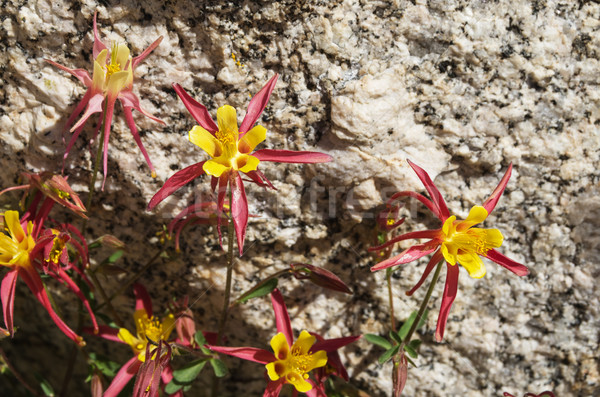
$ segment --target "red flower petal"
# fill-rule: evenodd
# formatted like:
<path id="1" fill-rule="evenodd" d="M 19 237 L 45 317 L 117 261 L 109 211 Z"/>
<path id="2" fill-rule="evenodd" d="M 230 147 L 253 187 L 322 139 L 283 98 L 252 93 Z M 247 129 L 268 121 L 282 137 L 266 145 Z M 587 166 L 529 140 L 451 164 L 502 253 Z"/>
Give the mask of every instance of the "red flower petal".
<path id="1" fill-rule="evenodd" d="M 288 312 L 284 302 L 283 297 L 277 288 L 271 292 L 271 299 L 274 311 L 276 323 L 277 331 L 283 333 L 287 341 L 289 346 L 292 346 L 294 340 L 293 335 L 291 324 Z"/>
<path id="2" fill-rule="evenodd" d="M 286 381 L 285 378 L 281 378 L 276 381 L 272 381 L 268 382 L 267 386 L 264 392 L 263 397 L 278 397 L 282 388 Z M 295 388 L 294 391 L 296 391 Z"/>
<path id="3" fill-rule="evenodd" d="M 432 257 L 426 268 L 423 273 L 420 279 L 414 287 L 405 294 L 409 296 L 413 294 L 422 284 L 426 279 L 435 266 L 440 262 L 443 258 L 442 252 L 438 250 Z"/>
<path id="4" fill-rule="evenodd" d="M 161 36 L 151 44 L 140 54 L 132 59 L 132 71 L 133 69 L 134 71 L 138 64 L 142 62 L 161 42 L 163 40 L 163 36 Z"/>
<path id="5" fill-rule="evenodd" d="M 136 283 L 133 285 L 136 304 L 135 311 L 143 309 L 146 313 L 148 317 L 152 317 L 153 313 L 152 302 L 150 297 L 145 287 L 142 284 Z"/>
<path id="6" fill-rule="evenodd" d="M 235 176 L 231 179 L 231 183 L 230 187 L 232 191 L 231 214 L 236 234 L 239 253 L 242 257 L 245 237 L 248 220 L 248 204 L 242 180 L 240 174 L 236 172 Z"/>
<path id="7" fill-rule="evenodd" d="M 494 249 L 488 251 L 486 257 L 510 271 L 519 276 L 525 276 L 529 274 L 529 269 L 525 266 L 505 256 L 496 250 Z"/>
<path id="8" fill-rule="evenodd" d="M 12 269 L 5 275 L 1 283 L 0 292 L 3 311 L 4 317 L 4 322 L 8 332 L 9 332 L 12 337 L 14 334 L 13 318 L 14 306 L 15 290 L 18 273 L 18 269 Z"/>
<path id="9" fill-rule="evenodd" d="M 510 178 L 512 169 L 512 162 L 508 168 L 498 185 L 487 200 L 484 202 L 483 206 L 489 214 L 493 211 L 503 193 Z"/>
<path id="10" fill-rule="evenodd" d="M 123 111 L 125 116 L 126 122 L 132 134 L 135 141 L 143 155 L 151 171 L 153 177 L 156 177 L 156 172 L 152 164 L 148 154 L 142 142 L 140 137 L 132 115 L 131 107 L 123 107 Z"/>
<path id="11" fill-rule="evenodd" d="M 204 162 L 200 162 L 187 167 L 171 176 L 165 183 L 161 189 L 153 196 L 148 205 L 147 210 L 149 211 L 181 187 L 204 173 L 203 166 Z"/>
<path id="12" fill-rule="evenodd" d="M 118 372 L 114 378 L 112 382 L 102 397 L 117 397 L 130 380 L 135 376 L 139 369 L 142 364 L 138 359 L 137 355 L 136 355 L 125 363 Z"/>
<path id="13" fill-rule="evenodd" d="M 93 32 L 94 36 L 93 55 L 94 61 L 98 56 L 98 54 L 103 50 L 108 48 L 101 42 L 98 32 L 97 25 L 97 11 L 95 11 L 93 21 Z"/>
<path id="14" fill-rule="evenodd" d="M 351 336 L 332 339 L 325 339 L 319 340 L 311 347 L 310 352 L 316 352 L 322 350 L 328 353 L 334 352 L 343 347 L 349 344 L 354 342 L 362 337 L 362 335 L 354 335 L 356 336 Z"/>
<path id="15" fill-rule="evenodd" d="M 426 231 L 421 231 L 406 233 L 396 237 L 381 245 L 369 248 L 368 251 L 378 251 L 386 248 L 400 241 L 411 239 L 417 239 L 426 238 L 431 239 L 435 238 L 438 234 L 440 230 L 424 230 Z"/>
<path id="16" fill-rule="evenodd" d="M 205 106 L 199 103 L 195 100 L 178 84 L 173 84 L 173 87 L 180 98 L 192 116 L 198 123 L 202 127 L 208 131 L 214 134 L 218 129 L 217 125 L 214 122 Z"/>
<path id="17" fill-rule="evenodd" d="M 321 163 L 333 161 L 333 157 L 327 154 L 318 152 L 302 151 L 279 150 L 267 149 L 262 149 L 252 153 L 252 155 L 262 161 L 269 161 L 287 163 Z"/>
<path id="18" fill-rule="evenodd" d="M 428 192 L 434 204 L 438 208 L 440 216 L 441 214 L 440 220 L 445 221 L 450 215 L 448 208 L 443 197 L 425 170 L 424 170 L 409 160 L 406 160 L 416 173 L 419 178 Z"/>
<path id="19" fill-rule="evenodd" d="M 403 191 L 396 193 L 389 199 L 387 203 L 392 204 L 396 200 L 401 197 L 410 197 L 414 198 L 418 200 L 423 204 L 431 211 L 440 219 L 442 219 L 442 216 L 437 207 L 429 199 L 422 195 L 418 193 L 411 191 Z"/>
<path id="20" fill-rule="evenodd" d="M 222 346 L 206 345 L 209 349 L 216 352 L 221 353 L 240 358 L 246 360 L 264 364 L 275 361 L 276 359 L 274 355 L 270 352 L 266 350 L 257 348 L 249 347 L 226 347 Z"/>
<path id="21" fill-rule="evenodd" d="M 423 244 L 417 245 L 410 247 L 398 255 L 381 262 L 371 268 L 371 271 L 375 271 L 380 270 L 397 265 L 407 263 L 413 261 L 422 257 L 429 254 L 434 251 L 438 248 L 439 244 L 432 241 Z"/>
<path id="22" fill-rule="evenodd" d="M 251 100 L 248 106 L 246 114 L 239 128 L 240 138 L 248 131 L 252 128 L 254 124 L 264 110 L 277 81 L 278 74 L 275 74 L 267 83 Z"/>
<path id="23" fill-rule="evenodd" d="M 444 292 L 443 294 L 440 311 L 437 323 L 436 333 L 435 335 L 438 342 L 442 341 L 447 320 L 452 304 L 456 296 L 458 283 L 459 271 L 459 266 L 447 264 L 447 273 Z"/>

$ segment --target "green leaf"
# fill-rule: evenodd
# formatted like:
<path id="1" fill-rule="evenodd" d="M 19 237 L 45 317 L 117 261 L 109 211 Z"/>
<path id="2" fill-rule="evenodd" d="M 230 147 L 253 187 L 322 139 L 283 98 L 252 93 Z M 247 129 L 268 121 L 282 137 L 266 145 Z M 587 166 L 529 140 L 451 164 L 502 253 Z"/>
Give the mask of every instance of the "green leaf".
<path id="1" fill-rule="evenodd" d="M 220 378 L 221 377 L 225 377 L 223 376 L 227 375 L 228 371 L 227 367 L 223 361 L 219 359 L 213 358 L 214 359 L 210 359 L 210 364 L 212 365 L 215 375 Z"/>
<path id="2" fill-rule="evenodd" d="M 392 345 L 388 340 L 378 335 L 374 334 L 365 334 L 364 336 L 366 340 L 385 349 L 389 349 L 393 346 Z"/>
<path id="3" fill-rule="evenodd" d="M 54 397 L 55 393 L 52 387 L 48 381 L 38 373 L 34 373 L 35 378 L 36 378 L 39 383 L 39 385 L 43 392 L 45 396 L 50 397 Z"/>
<path id="4" fill-rule="evenodd" d="M 422 327 L 424 325 L 427 318 L 428 314 L 429 311 L 426 309 L 423 314 L 417 326 L 417 329 Z"/>
<path id="5" fill-rule="evenodd" d="M 194 335 L 194 339 L 198 346 L 203 346 L 207 343 L 202 331 L 197 331 Z"/>
<path id="6" fill-rule="evenodd" d="M 264 296 L 270 293 L 276 288 L 278 283 L 278 278 L 268 280 L 261 285 L 255 290 L 248 294 L 246 294 L 237 300 L 238 303 L 244 303 L 253 298 L 260 297 Z"/>
<path id="7" fill-rule="evenodd" d="M 418 356 L 418 354 L 414 348 L 409 345 L 405 345 L 404 348 L 404 350 L 408 353 L 410 357 L 415 358 L 419 357 Z"/>
<path id="8" fill-rule="evenodd" d="M 176 383 L 175 379 L 172 379 L 171 382 L 170 382 L 166 385 L 164 390 L 165 394 L 169 394 L 167 395 L 173 394 L 180 390 L 183 386 L 183 385 Z"/>
<path id="9" fill-rule="evenodd" d="M 105 261 L 112 264 L 116 262 L 117 261 L 123 256 L 124 252 L 123 250 L 118 250 L 109 256 L 109 258 Z"/>
<path id="10" fill-rule="evenodd" d="M 398 353 L 400 345 L 394 345 L 393 347 L 389 349 L 383 354 L 379 357 L 379 364 L 383 364 L 393 357 L 394 355 Z"/>
<path id="11" fill-rule="evenodd" d="M 104 375 L 111 378 L 115 376 L 122 364 L 115 362 L 104 356 L 97 354 L 93 352 L 89 352 L 89 358 L 90 364 L 94 367 Z"/>
<path id="12" fill-rule="evenodd" d="M 399 344 L 403 343 L 402 342 L 402 338 L 395 332 L 391 330 L 390 330 L 389 334 L 390 338 L 397 342 Z"/>
<path id="13" fill-rule="evenodd" d="M 187 364 L 182 368 L 173 371 L 173 377 L 175 381 L 179 384 L 186 384 L 190 383 L 197 377 L 204 367 L 206 363 L 206 359 L 198 359 Z"/>
<path id="14" fill-rule="evenodd" d="M 411 340 L 408 345 L 412 347 L 414 350 L 418 350 L 422 342 L 421 340 L 415 339 L 413 340 Z"/>
<path id="15" fill-rule="evenodd" d="M 409 363 L 414 367 L 416 368 L 417 366 L 410 358 L 405 356 L 406 360 L 407 358 L 408 363 Z"/>
<path id="16" fill-rule="evenodd" d="M 414 311 L 410 314 L 410 315 L 408 319 L 404 322 L 402 326 L 398 332 L 398 336 L 403 340 L 405 339 L 416 318 L 418 312 Z"/>

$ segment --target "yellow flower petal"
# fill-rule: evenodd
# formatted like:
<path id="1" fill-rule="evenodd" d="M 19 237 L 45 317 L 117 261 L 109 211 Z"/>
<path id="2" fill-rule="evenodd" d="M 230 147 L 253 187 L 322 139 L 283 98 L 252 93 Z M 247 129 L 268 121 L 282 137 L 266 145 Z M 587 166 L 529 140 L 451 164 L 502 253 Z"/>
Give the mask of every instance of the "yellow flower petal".
<path id="1" fill-rule="evenodd" d="M 221 151 L 221 145 L 219 141 L 209 132 L 200 126 L 194 126 L 189 132 L 189 141 L 196 145 L 202 149 L 212 157 L 218 157 Z"/>
<path id="2" fill-rule="evenodd" d="M 294 372 L 291 372 L 286 375 L 286 380 L 295 387 L 298 392 L 306 393 L 312 389 L 312 385 L 308 382 L 300 375 Z"/>
<path id="3" fill-rule="evenodd" d="M 238 148 L 239 152 L 244 153 L 249 153 L 255 149 L 255 147 L 266 139 L 266 130 L 263 126 L 257 125 L 245 134 L 240 140 L 238 144 Z"/>
<path id="4" fill-rule="evenodd" d="M 281 362 L 277 361 L 266 364 L 266 368 L 268 376 L 269 376 L 270 380 L 275 381 L 279 379 L 283 373 L 285 369 L 284 365 Z"/>
<path id="5" fill-rule="evenodd" d="M 492 248 L 497 248 L 501 246 L 503 242 L 503 236 L 499 229 L 485 229 L 486 231 L 486 236 L 485 238 L 486 242 L 486 246 Z"/>
<path id="6" fill-rule="evenodd" d="M 316 340 L 317 339 L 304 329 L 294 343 L 292 347 L 292 355 L 307 355 Z"/>
<path id="7" fill-rule="evenodd" d="M 321 350 L 310 355 L 311 359 L 311 361 L 305 365 L 308 367 L 307 372 L 312 370 L 313 369 L 325 366 L 327 363 L 327 354 L 325 351 Z"/>
<path id="8" fill-rule="evenodd" d="M 209 160 L 204 163 L 203 168 L 206 174 L 211 175 L 216 177 L 220 177 L 224 172 L 231 168 L 231 167 L 226 166 L 214 160 Z"/>
<path id="9" fill-rule="evenodd" d="M 452 265 L 456 265 L 456 256 L 455 254 L 451 254 L 448 249 L 448 244 L 444 243 L 442 243 L 440 248 L 443 256 L 446 261 Z"/>
<path id="10" fill-rule="evenodd" d="M 471 208 L 468 216 L 465 220 L 460 222 L 457 226 L 457 231 L 463 231 L 475 225 L 483 222 L 487 218 L 488 214 L 484 207 L 480 206 L 475 206 Z"/>
<path id="11" fill-rule="evenodd" d="M 95 60 L 97 62 L 102 66 L 106 65 L 106 62 L 108 53 L 107 49 L 103 49 L 98 55 Z"/>
<path id="12" fill-rule="evenodd" d="M 448 218 L 447 218 L 442 227 L 442 233 L 447 236 L 450 234 L 453 224 L 453 223 L 456 219 L 456 216 L 452 216 Z"/>
<path id="13" fill-rule="evenodd" d="M 129 77 L 130 71 L 121 71 L 115 73 L 110 76 L 108 80 L 107 91 L 109 95 L 116 96 L 125 86 Z"/>
<path id="14" fill-rule="evenodd" d="M 111 58 L 113 58 L 119 66 L 120 70 L 125 70 L 130 57 L 130 51 L 126 44 L 122 43 L 113 48 L 113 52 L 116 48 L 116 53 L 111 54 Z M 113 59 L 111 59 L 112 64 Z"/>
<path id="15" fill-rule="evenodd" d="M 105 82 L 105 72 L 101 64 L 97 61 L 95 61 L 94 64 L 93 77 L 92 86 L 95 91 L 103 91 Z M 105 51 L 104 49 L 103 52 Z"/>
<path id="16" fill-rule="evenodd" d="M 25 234 L 21 225 L 19 221 L 19 215 L 17 211 L 6 211 L 4 214 L 4 223 L 13 239 L 14 240 L 20 242 L 25 238 Z"/>
<path id="17" fill-rule="evenodd" d="M 174 315 L 170 313 L 162 319 L 161 326 L 162 324 L 163 335 L 162 333 L 161 339 L 166 341 L 169 337 L 174 328 L 175 320 L 175 319 Z"/>
<path id="18" fill-rule="evenodd" d="M 286 338 L 283 333 L 280 332 L 274 336 L 271 340 L 270 344 L 274 352 L 275 357 L 279 360 L 284 360 L 288 358 L 289 352 L 289 346 Z"/>
<path id="19" fill-rule="evenodd" d="M 120 328 L 118 333 L 117 336 L 120 340 L 127 344 L 131 346 L 133 350 L 137 352 L 142 349 L 139 349 L 140 345 L 143 345 L 142 350 L 145 346 L 145 341 L 142 341 L 136 337 L 132 335 L 130 331 L 125 328 Z"/>
<path id="20" fill-rule="evenodd" d="M 255 157 L 250 155 L 245 155 L 243 154 L 238 156 L 237 161 L 239 171 L 246 173 L 256 170 L 260 161 L 259 159 Z M 240 167 L 241 163 L 242 164 L 244 165 Z"/>
<path id="21" fill-rule="evenodd" d="M 470 252 L 458 254 L 458 261 L 469 273 L 472 278 L 482 278 L 486 273 L 486 269 L 484 264 L 480 257 L 476 253 Z"/>
<path id="22" fill-rule="evenodd" d="M 236 110 L 232 106 L 227 105 L 220 107 L 217 111 L 217 121 L 219 129 L 223 134 L 238 133 L 238 129 L 237 118 Z"/>

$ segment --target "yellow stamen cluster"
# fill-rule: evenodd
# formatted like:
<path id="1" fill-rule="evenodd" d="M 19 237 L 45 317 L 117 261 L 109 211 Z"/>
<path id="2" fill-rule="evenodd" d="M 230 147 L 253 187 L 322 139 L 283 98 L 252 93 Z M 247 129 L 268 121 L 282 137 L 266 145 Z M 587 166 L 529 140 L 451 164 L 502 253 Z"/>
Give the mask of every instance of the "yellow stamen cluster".
<path id="1" fill-rule="evenodd" d="M 174 327 L 175 319 L 173 314 L 169 314 L 161 320 L 154 316 L 148 316 L 145 310 L 141 309 L 134 312 L 134 317 L 136 328 L 136 336 L 132 335 L 127 329 L 121 328 L 118 334 L 118 338 L 124 342 L 129 344 L 135 354 L 137 354 L 140 361 L 145 361 L 145 352 L 148 342 L 155 343 L 161 340 L 167 341 Z"/>
<path id="2" fill-rule="evenodd" d="M 54 264 L 58 264 L 58 263 L 66 244 L 64 240 L 58 236 L 54 238 L 52 247 L 49 253 L 49 261 L 53 262 Z"/>
<path id="3" fill-rule="evenodd" d="M 308 373 L 313 369 L 325 366 L 327 362 L 327 355 L 325 351 L 309 352 L 316 340 L 316 338 L 306 331 L 302 331 L 295 343 L 290 347 L 283 333 L 279 333 L 272 338 L 271 343 L 275 356 L 277 360 L 266 365 L 267 372 L 271 380 L 275 381 L 282 378 L 295 387 L 297 391 L 304 393 L 312 389 L 312 385 L 305 380 L 309 377 Z"/>
<path id="4" fill-rule="evenodd" d="M 476 278 L 480 278 L 484 276 L 486 272 L 483 262 L 479 256 L 486 256 L 488 251 L 491 249 L 500 247 L 503 241 L 503 237 L 501 233 L 498 229 L 491 229 L 473 228 L 473 226 L 484 221 L 488 217 L 488 212 L 482 206 L 475 206 L 471 210 L 466 220 L 457 221 L 455 216 L 449 217 L 445 222 L 440 232 L 441 246 L 441 251 L 446 261 L 452 265 L 456 265 L 457 262 L 467 269 L 471 277 Z"/>

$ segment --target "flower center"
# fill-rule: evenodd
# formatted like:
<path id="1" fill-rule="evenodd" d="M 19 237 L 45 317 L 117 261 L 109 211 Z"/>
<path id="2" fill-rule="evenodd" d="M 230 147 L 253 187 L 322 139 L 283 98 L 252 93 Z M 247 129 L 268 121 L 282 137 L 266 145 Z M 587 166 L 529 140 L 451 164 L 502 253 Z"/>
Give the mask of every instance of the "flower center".
<path id="1" fill-rule="evenodd" d="M 106 79 L 107 79 L 113 74 L 117 72 L 121 71 L 121 69 L 120 65 L 117 61 L 118 51 L 118 45 L 115 43 L 113 43 L 111 51 L 111 55 L 110 64 L 106 65 Z"/>
<path id="2" fill-rule="evenodd" d="M 149 318 L 147 316 L 138 319 L 138 330 L 140 330 L 140 337 L 156 342 L 163 338 L 164 335 L 163 330 L 163 326 L 160 320 L 153 316 Z"/>
<path id="3" fill-rule="evenodd" d="M 452 247 L 458 251 L 471 252 L 481 255 L 486 255 L 488 251 L 495 246 L 490 245 L 487 239 L 487 233 L 485 229 L 477 228 L 472 228 L 462 232 L 452 231 L 445 239 L 445 244 Z"/>
<path id="4" fill-rule="evenodd" d="M 49 253 L 49 261 L 50 261 L 55 264 L 58 264 L 60 258 L 65 247 L 65 241 L 61 238 L 58 236 L 54 238 L 52 247 Z"/>

